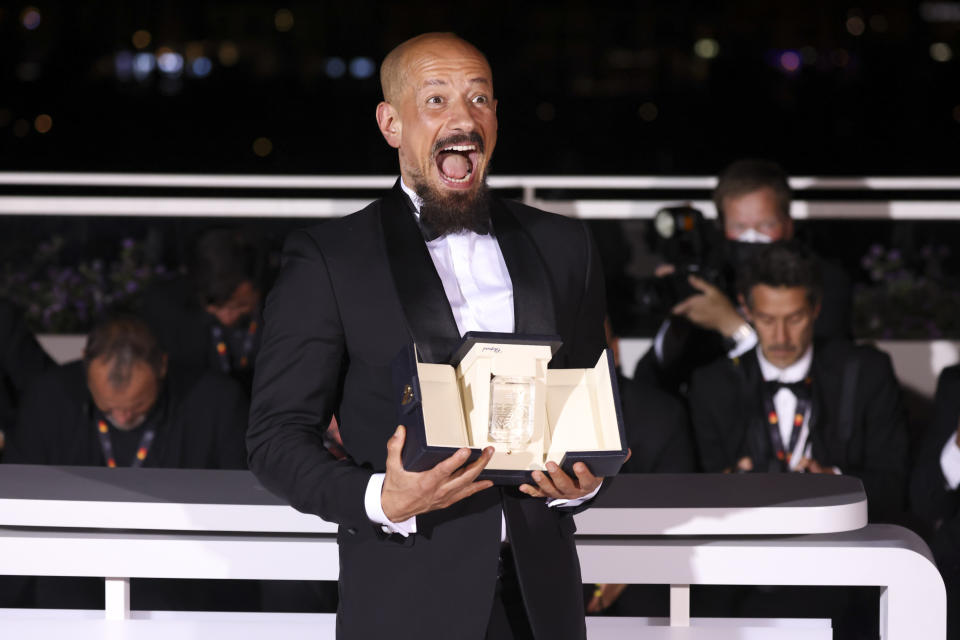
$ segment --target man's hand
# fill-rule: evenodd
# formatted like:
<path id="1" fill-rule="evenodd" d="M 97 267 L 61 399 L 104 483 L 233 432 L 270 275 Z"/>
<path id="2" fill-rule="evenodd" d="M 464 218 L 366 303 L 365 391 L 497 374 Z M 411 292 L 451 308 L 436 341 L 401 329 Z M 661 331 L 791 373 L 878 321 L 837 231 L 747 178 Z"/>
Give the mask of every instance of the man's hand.
<path id="1" fill-rule="evenodd" d="M 533 480 L 537 483 L 537 487 L 527 484 L 520 485 L 519 490 L 528 495 L 535 497 L 543 497 L 553 499 L 564 499 L 571 500 L 580 498 L 589 494 L 599 487 L 603 479 L 592 474 L 586 464 L 582 462 L 575 463 L 573 467 L 576 479 L 571 479 L 555 462 L 547 462 L 546 466 L 548 475 L 537 470 L 532 473 Z"/>
<path id="2" fill-rule="evenodd" d="M 799 472 L 804 471 L 809 473 L 830 474 L 836 475 L 837 473 L 833 467 L 825 467 L 812 458 L 803 457 L 798 463 L 795 470 Z"/>
<path id="3" fill-rule="evenodd" d="M 491 459 L 494 451 L 493 447 L 486 447 L 478 460 L 463 468 L 470 454 L 469 448 L 463 448 L 425 472 L 408 472 L 402 467 L 401 454 L 405 439 L 405 427 L 399 426 L 387 444 L 386 470 L 381 496 L 381 504 L 384 514 L 392 522 L 402 522 L 416 515 L 444 508 L 493 485 L 490 480 L 474 481 Z"/>
<path id="4" fill-rule="evenodd" d="M 753 462 L 751 457 L 745 456 L 738 460 L 735 466 L 724 469 L 722 473 L 742 473 L 751 472 L 753 469 Z"/>
<path id="5" fill-rule="evenodd" d="M 594 614 L 599 613 L 610 607 L 619 597 L 622 593 L 627 585 L 625 584 L 597 584 L 592 599 L 587 605 L 586 612 Z"/>
<path id="6" fill-rule="evenodd" d="M 730 300 L 721 290 L 702 279 L 691 274 L 688 279 L 690 285 L 702 293 L 693 295 L 674 306 L 672 310 L 672 314 L 684 316 L 696 325 L 719 332 L 725 337 L 731 337 L 745 321 L 736 310 Z"/>

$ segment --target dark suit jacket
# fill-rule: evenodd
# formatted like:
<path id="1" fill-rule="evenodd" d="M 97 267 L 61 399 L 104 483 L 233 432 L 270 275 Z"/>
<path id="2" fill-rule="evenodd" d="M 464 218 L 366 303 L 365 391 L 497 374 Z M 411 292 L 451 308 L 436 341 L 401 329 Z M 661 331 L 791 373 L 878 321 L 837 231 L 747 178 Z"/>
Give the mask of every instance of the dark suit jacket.
<path id="1" fill-rule="evenodd" d="M 672 396 L 644 380 L 630 380 L 618 374 L 618 381 L 624 424 L 631 456 L 621 469 L 620 473 L 684 473 L 697 471 L 688 415 L 682 403 Z"/>
<path id="2" fill-rule="evenodd" d="M 248 404 L 242 391 L 232 379 L 211 372 L 179 371 L 171 367 L 158 402 L 165 418 L 157 430 L 143 467 L 180 468 L 245 469 L 244 433 Z M 15 436 L 10 443 L 4 462 L 26 464 L 105 466 L 99 438 L 94 427 L 94 406 L 88 392 L 82 363 L 77 361 L 49 371 L 37 380 L 24 401 Z"/>
<path id="3" fill-rule="evenodd" d="M 904 507 L 907 464 L 907 434 L 899 387 L 888 355 L 871 347 L 854 345 L 845 341 L 815 342 L 811 368 L 813 389 L 810 422 L 812 456 L 822 465 L 839 467 L 843 473 L 859 477 L 865 485 L 871 520 L 898 520 Z M 709 472 L 719 472 L 734 466 L 741 456 L 750 456 L 755 462 L 755 469 L 771 458 L 771 446 L 763 409 L 761 391 L 762 376 L 755 348 L 737 360 L 724 358 L 694 372 L 689 397 L 696 442 L 703 470 Z M 841 396 L 853 394 L 847 417 L 842 416 Z"/>
<path id="4" fill-rule="evenodd" d="M 927 430 L 920 447 L 911 480 L 910 494 L 911 510 L 926 526 L 930 545 L 946 581 L 952 590 L 960 586 L 960 491 L 948 489 L 940 464 L 941 452 L 948 439 L 955 436 L 960 418 L 960 364 L 943 370 L 939 376 L 935 398 L 935 413 L 934 421 Z"/>
<path id="5" fill-rule="evenodd" d="M 390 363 L 402 347 L 415 340 L 424 361 L 445 362 L 460 338 L 451 310 L 406 196 L 398 187 L 360 212 L 290 235 L 285 246 L 282 271 L 266 302 L 264 337 L 256 368 L 248 441 L 250 466 L 264 485 L 302 511 L 339 523 L 341 605 L 338 614 L 338 635 L 345 638 L 482 638 L 488 622 L 497 574 L 502 508 L 531 624 L 538 637 L 584 637 L 579 565 L 573 541 L 574 523 L 568 511 L 547 508 L 544 500 L 527 498 L 513 488 L 492 488 L 446 508 L 417 517 L 418 533 L 407 538 L 386 535 L 367 519 L 363 498 L 371 474 L 385 470 L 386 443 L 398 424 Z M 515 326 L 518 333 L 560 334 L 564 344 L 551 361 L 551 367 L 593 367 L 604 346 L 602 273 L 591 240 L 582 223 L 495 198 L 490 208 L 493 227 L 511 278 L 515 302 Z M 322 435 L 335 412 L 348 459 L 337 462 L 323 446 Z"/>
<path id="6" fill-rule="evenodd" d="M 0 299 L 0 429 L 9 439 L 15 426 L 18 407 L 31 384 L 45 371 L 56 365 L 46 353 L 26 326 L 21 311 L 14 305 L 6 300 Z"/>

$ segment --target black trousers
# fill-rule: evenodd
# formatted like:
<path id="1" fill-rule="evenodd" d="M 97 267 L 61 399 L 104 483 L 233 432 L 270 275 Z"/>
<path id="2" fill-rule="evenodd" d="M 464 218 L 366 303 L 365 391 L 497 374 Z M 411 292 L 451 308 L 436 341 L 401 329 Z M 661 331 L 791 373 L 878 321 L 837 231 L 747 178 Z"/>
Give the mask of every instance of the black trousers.
<path id="1" fill-rule="evenodd" d="M 534 636 L 530 626 L 509 544 L 504 544 L 501 549 L 496 590 L 486 634 L 486 640 L 533 640 Z"/>

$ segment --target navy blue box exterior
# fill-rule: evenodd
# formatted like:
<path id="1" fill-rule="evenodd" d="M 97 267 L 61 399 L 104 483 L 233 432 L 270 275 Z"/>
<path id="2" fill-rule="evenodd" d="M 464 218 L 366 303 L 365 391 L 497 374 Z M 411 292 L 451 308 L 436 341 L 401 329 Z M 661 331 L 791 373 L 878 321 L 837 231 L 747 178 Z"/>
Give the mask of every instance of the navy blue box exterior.
<path id="1" fill-rule="evenodd" d="M 422 395 L 417 372 L 417 358 L 415 345 L 410 343 L 399 352 L 393 362 L 393 379 L 398 401 L 398 423 L 406 427 L 406 439 L 401 457 L 404 468 L 409 471 L 425 471 L 457 452 L 457 447 L 428 445 L 426 435 L 422 404 Z M 626 438 L 614 363 L 608 350 L 607 355 L 609 373 L 611 378 L 618 427 L 623 448 L 619 450 L 568 452 L 559 463 L 560 467 L 572 477 L 574 464 L 579 461 L 585 462 L 594 475 L 607 477 L 616 475 L 626 458 Z M 454 352 L 451 364 L 456 367 L 475 342 L 497 342 L 513 344 L 549 344 L 555 353 L 560 344 L 559 338 L 554 336 L 526 336 L 515 334 L 468 332 L 464 337 L 463 345 Z M 532 471 L 495 469 L 485 469 L 478 477 L 502 485 L 517 485 L 532 482 Z M 478 448 L 472 448 L 467 464 L 479 458 L 482 451 Z"/>

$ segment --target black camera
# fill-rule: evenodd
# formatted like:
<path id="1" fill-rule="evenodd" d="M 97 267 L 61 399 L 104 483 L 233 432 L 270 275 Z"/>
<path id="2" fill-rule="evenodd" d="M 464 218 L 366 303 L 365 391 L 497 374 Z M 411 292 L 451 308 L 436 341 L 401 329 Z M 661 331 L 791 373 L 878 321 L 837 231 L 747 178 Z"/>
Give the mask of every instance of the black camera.
<path id="1" fill-rule="evenodd" d="M 688 275 L 695 275 L 722 289 L 726 288 L 726 280 L 717 250 L 721 246 L 718 229 L 706 221 L 701 211 L 689 206 L 676 206 L 660 209 L 651 221 L 648 234 L 648 242 L 652 251 L 676 268 L 674 272 L 666 276 L 642 278 L 637 282 L 635 293 L 636 313 L 641 316 L 664 317 L 675 305 L 698 292 L 689 282 Z"/>

